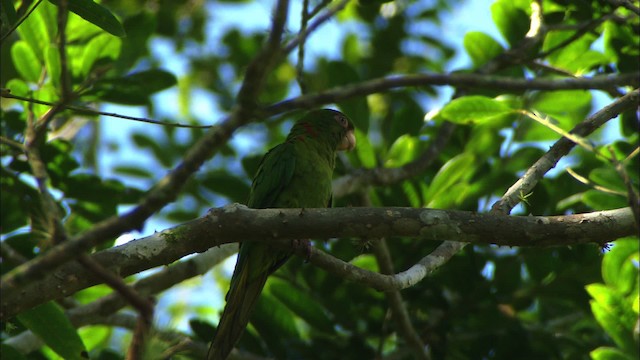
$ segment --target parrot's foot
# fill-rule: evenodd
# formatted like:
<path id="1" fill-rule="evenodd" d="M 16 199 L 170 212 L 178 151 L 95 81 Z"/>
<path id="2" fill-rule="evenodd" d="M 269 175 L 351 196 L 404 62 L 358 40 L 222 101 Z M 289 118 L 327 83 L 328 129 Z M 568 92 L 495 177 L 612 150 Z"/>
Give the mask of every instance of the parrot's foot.
<path id="1" fill-rule="evenodd" d="M 311 243 L 309 239 L 300 240 L 296 239 L 295 239 L 293 240 L 292 241 L 292 247 L 295 251 L 300 248 L 302 248 L 306 254 L 305 258 L 305 262 L 309 262 L 311 255 Z"/>

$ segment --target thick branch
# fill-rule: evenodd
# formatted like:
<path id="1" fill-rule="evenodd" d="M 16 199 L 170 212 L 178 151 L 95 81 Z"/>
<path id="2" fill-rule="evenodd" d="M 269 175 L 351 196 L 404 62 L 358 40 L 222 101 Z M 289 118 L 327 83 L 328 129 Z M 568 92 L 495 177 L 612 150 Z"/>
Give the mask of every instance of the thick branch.
<path id="1" fill-rule="evenodd" d="M 96 253 L 91 257 L 107 268 L 125 277 L 153 267 L 169 264 L 186 255 L 240 239 L 244 241 L 268 241 L 275 246 L 290 247 L 290 239 L 311 238 L 319 239 L 338 238 L 375 238 L 401 236 L 418 238 L 424 241 L 452 240 L 446 248 L 440 247 L 429 256 L 405 272 L 390 276 L 375 274 L 346 263 L 319 250 L 312 249 L 311 263 L 344 277 L 381 290 L 405 288 L 416 283 L 429 272 L 438 267 L 450 252 L 459 249 L 461 242 L 515 246 L 562 246 L 584 243 L 603 243 L 636 233 L 633 215 L 629 208 L 584 214 L 545 217 L 533 216 L 519 217 L 476 213 L 472 212 L 406 208 L 345 208 L 323 209 L 252 209 L 237 204 L 211 210 L 207 216 L 126 244 Z M 0 305 L 0 318 L 3 322 L 17 313 L 46 301 L 70 295 L 79 290 L 96 284 L 101 280 L 93 274 L 87 274 L 81 265 L 74 262 L 65 265 L 42 280 L 29 284 L 22 290 L 4 292 Z"/>
<path id="2" fill-rule="evenodd" d="M 147 296 L 159 293 L 187 279 L 202 275 L 238 250 L 236 244 L 228 244 L 219 247 L 213 248 L 201 254 L 171 265 L 158 272 L 137 281 L 132 287 L 141 294 Z M 89 324 L 99 323 L 104 317 L 110 315 L 127 306 L 127 302 L 119 294 L 114 292 L 93 302 L 67 310 L 66 314 L 74 325 L 78 327 Z M 36 350 L 43 344 L 28 330 L 5 341 L 22 353 L 26 354 Z M 205 347 L 203 354 L 207 352 Z"/>

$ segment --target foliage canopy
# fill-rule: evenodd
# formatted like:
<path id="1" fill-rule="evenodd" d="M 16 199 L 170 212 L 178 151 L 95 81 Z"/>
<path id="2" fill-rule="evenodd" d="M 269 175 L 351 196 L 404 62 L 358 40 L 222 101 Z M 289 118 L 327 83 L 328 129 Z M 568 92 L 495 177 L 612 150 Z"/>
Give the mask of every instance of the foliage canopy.
<path id="1" fill-rule="evenodd" d="M 488 7 L 501 39 L 480 30 L 466 32 L 460 50 L 448 39 L 447 20 L 455 8 L 469 5 L 459 1 L 331 1 L 277 2 L 283 10 L 257 22 L 266 26 L 254 31 L 242 26 L 246 18 L 223 19 L 228 14 L 251 13 L 264 2 L 238 1 L 11 1 L 3 0 L 1 19 L 1 208 L 3 297 L 10 298 L 56 268 L 36 268 L 47 258 L 59 265 L 75 259 L 91 270 L 90 257 L 56 250 L 66 244 L 93 253 L 115 248 L 117 236 L 136 229 L 151 232 L 145 221 L 167 227 L 201 217 L 208 208 L 246 200 L 251 179 L 265 150 L 282 141 L 292 120 L 306 109 L 334 105 L 355 121 L 359 147 L 338 159 L 333 206 L 423 207 L 521 215 L 556 215 L 584 213 L 635 206 L 637 217 L 640 160 L 637 104 L 640 61 L 640 7 L 637 1 L 496 0 Z M 377 292 L 294 258 L 270 279 L 235 356 L 318 359 L 355 358 L 514 359 L 634 359 L 638 357 L 639 261 L 638 237 L 630 236 L 603 250 L 601 239 L 591 239 L 593 244 L 544 248 L 471 245 L 447 255 L 448 260 L 416 285 L 402 291 Z M 62 298 L 42 296 L 41 304 L 13 313 L 2 304 L 2 359 L 120 359 L 136 352 L 136 318 L 108 285 L 101 284 Z M 222 305 L 230 274 L 217 264 L 234 251 L 225 247 L 176 262 L 166 270 L 194 265 L 173 280 L 146 274 L 127 278 L 127 284 L 137 279 L 136 292 L 159 298 L 151 333 L 146 339 L 145 358 L 201 358 Z M 334 240 L 316 245 L 330 254 L 365 269 L 388 274 L 408 269 L 443 242 L 396 237 L 384 239 Z M 313 50 L 322 43 L 337 45 L 337 55 Z M 457 55 L 465 57 L 468 66 L 448 73 Z M 341 35 L 324 33 L 327 18 Z M 441 89 L 452 90 L 443 106 Z"/>

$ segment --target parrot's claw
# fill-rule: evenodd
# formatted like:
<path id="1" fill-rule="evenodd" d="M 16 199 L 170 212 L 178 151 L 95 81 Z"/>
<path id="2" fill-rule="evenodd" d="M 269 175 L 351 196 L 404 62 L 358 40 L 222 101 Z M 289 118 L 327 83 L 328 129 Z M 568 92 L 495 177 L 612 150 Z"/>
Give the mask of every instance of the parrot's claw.
<path id="1" fill-rule="evenodd" d="M 305 257 L 305 263 L 308 263 L 310 259 L 311 255 L 311 243 L 309 239 L 299 240 L 300 239 L 296 239 L 292 240 L 292 247 L 294 251 L 298 249 L 298 248 L 302 248 L 305 252 L 306 256 Z"/>

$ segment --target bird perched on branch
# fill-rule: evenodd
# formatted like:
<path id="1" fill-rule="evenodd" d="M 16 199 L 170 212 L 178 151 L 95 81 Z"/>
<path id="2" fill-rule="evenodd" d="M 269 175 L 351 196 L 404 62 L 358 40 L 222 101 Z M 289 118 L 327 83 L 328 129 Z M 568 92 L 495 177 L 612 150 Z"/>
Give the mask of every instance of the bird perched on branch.
<path id="1" fill-rule="evenodd" d="M 356 143 L 353 124 L 349 118 L 340 112 L 328 109 L 310 111 L 296 122 L 284 142 L 269 150 L 263 158 L 253 181 L 247 206 L 254 208 L 314 208 L 331 206 L 332 178 L 337 151 L 354 149 Z M 278 269 L 292 255 L 292 251 L 277 249 L 259 242 L 245 242 L 240 245 L 239 254 L 229 290 L 226 296 L 226 304 L 207 356 L 207 360 L 225 360 L 239 339 L 249 320 L 252 311 L 269 275 Z"/>

